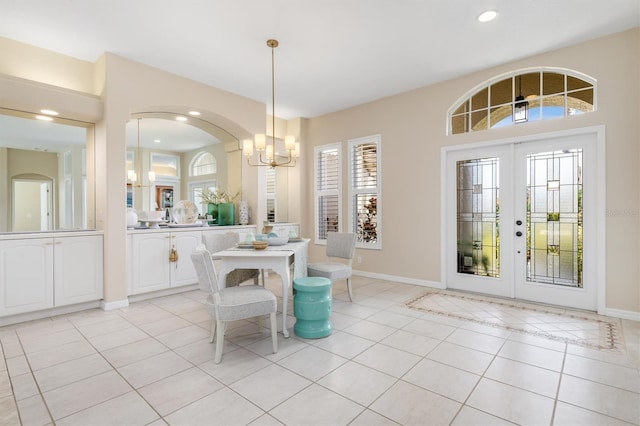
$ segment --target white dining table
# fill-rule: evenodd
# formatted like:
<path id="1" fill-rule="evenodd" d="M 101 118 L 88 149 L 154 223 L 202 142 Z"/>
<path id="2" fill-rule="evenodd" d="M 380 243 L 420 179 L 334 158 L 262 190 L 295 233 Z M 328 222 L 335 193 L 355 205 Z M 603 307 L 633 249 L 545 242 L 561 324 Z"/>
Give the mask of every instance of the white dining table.
<path id="1" fill-rule="evenodd" d="M 226 277 L 228 273 L 236 269 L 260 269 L 265 270 L 270 269 L 280 275 L 282 283 L 282 332 L 285 338 L 289 337 L 287 326 L 287 313 L 289 290 L 292 279 L 289 265 L 294 264 L 294 278 L 305 277 L 307 273 L 307 267 L 306 263 L 309 240 L 304 239 L 299 242 L 292 242 L 279 246 L 269 246 L 263 250 L 256 250 L 252 248 L 242 248 L 236 247 L 213 253 L 220 260 L 219 279 L 220 288 L 226 288 Z"/>

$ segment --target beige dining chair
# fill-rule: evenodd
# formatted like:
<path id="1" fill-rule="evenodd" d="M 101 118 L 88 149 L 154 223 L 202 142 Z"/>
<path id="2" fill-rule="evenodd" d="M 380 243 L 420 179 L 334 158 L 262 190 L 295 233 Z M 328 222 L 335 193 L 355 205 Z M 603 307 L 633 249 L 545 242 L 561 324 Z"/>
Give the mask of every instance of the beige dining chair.
<path id="1" fill-rule="evenodd" d="M 219 257 L 215 257 L 215 253 L 235 246 L 239 241 L 239 234 L 235 232 L 228 232 L 224 234 L 217 234 L 213 232 L 203 232 L 203 236 L 202 239 L 207 249 L 212 255 L 213 260 L 219 260 Z M 227 274 L 226 281 L 226 287 L 236 286 L 253 278 L 254 285 L 259 284 L 260 270 L 256 269 L 236 269 Z M 264 275 L 262 275 L 262 285 L 264 288 Z"/>
<path id="2" fill-rule="evenodd" d="M 216 342 L 215 355 L 215 363 L 221 363 L 225 334 L 228 321 L 233 321 L 269 315 L 272 341 L 273 353 L 277 353 L 278 349 L 276 316 L 277 306 L 276 296 L 265 288 L 257 285 L 236 286 L 229 288 L 219 288 L 216 270 L 210 253 L 203 245 L 199 245 L 191 254 L 191 258 L 197 273 L 200 289 L 211 293 L 206 297 L 207 309 L 212 319 L 210 342 Z M 261 320 L 257 326 L 261 327 Z"/>
<path id="3" fill-rule="evenodd" d="M 347 288 L 350 301 L 353 301 L 353 296 L 351 283 L 352 265 L 356 242 L 356 233 L 349 233 L 327 232 L 326 255 L 326 261 L 317 263 L 310 263 L 307 268 L 308 276 L 315 277 L 323 277 L 328 278 L 332 281 L 346 279 L 347 283 Z"/>

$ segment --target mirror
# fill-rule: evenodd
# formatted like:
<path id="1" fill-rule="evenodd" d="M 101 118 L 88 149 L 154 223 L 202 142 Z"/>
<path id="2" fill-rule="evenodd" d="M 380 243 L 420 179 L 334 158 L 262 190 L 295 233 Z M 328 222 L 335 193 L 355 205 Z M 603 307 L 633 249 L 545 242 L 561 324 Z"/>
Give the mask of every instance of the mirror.
<path id="1" fill-rule="evenodd" d="M 195 117 L 164 112 L 134 113 L 126 128 L 127 150 L 127 206 L 135 209 L 141 219 L 147 217 L 149 211 L 163 211 L 162 218 L 170 221 L 173 204 L 182 199 L 193 201 L 199 209 L 201 215 L 206 215 L 206 206 L 202 205 L 199 195 L 203 189 L 225 188 L 234 193 L 242 189 L 241 156 L 237 139 L 225 130 L 205 120 Z M 177 116 L 182 117 L 182 121 L 175 120 Z M 153 171 L 152 180 L 148 176 Z"/>
<path id="2" fill-rule="evenodd" d="M 93 162 L 87 159 L 92 152 L 94 133 L 93 124 L 54 116 L 45 116 L 23 111 L 0 108 L 0 232 L 35 232 L 63 230 L 93 229 L 95 225 L 94 216 Z"/>

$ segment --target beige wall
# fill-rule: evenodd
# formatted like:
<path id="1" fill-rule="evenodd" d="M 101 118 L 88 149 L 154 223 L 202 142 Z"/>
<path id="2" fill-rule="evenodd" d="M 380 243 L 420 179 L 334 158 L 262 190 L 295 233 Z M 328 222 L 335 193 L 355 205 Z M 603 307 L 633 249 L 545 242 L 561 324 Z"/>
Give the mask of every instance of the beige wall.
<path id="1" fill-rule="evenodd" d="M 95 94 L 94 89 L 93 72 L 94 68 L 92 63 L 63 55 L 13 40 L 0 37 L 0 51 L 2 55 L 0 62 L 0 74 L 13 76 L 86 93 Z"/>
<path id="2" fill-rule="evenodd" d="M 96 123 L 95 136 L 96 228 L 104 231 L 105 283 L 104 299 L 106 303 L 126 301 L 126 240 L 125 201 L 126 176 L 125 163 L 125 125 L 132 113 L 158 111 L 186 113 L 190 109 L 200 110 L 204 119 L 220 126 L 239 138 L 244 138 L 256 133 L 265 133 L 266 105 L 107 53 L 92 64 L 7 39 L 0 38 L 0 97 L 0 106 L 35 112 L 45 106 L 60 111 L 62 116 Z M 257 198 L 256 171 L 242 169 L 243 192 L 250 200 Z M 102 101 L 97 106 L 92 95 L 98 95 Z"/>
<path id="3" fill-rule="evenodd" d="M 317 118 L 290 120 L 302 144 L 302 158 L 293 175 L 299 184 L 299 202 L 289 206 L 289 220 L 301 222 L 303 236 L 313 236 L 313 146 L 342 141 L 345 148 L 347 139 L 376 134 L 382 134 L 384 218 L 383 250 L 357 250 L 363 264 L 355 264 L 356 269 L 424 282 L 440 282 L 440 176 L 441 147 L 598 125 L 606 125 L 607 165 L 607 307 L 640 313 L 640 271 L 639 170 L 639 51 L 640 29 L 630 31 L 515 62 Z M 117 302 L 126 299 L 125 164 L 125 126 L 130 114 L 153 109 L 179 112 L 189 107 L 203 111 L 204 118 L 217 123 L 241 139 L 265 131 L 266 105 L 110 54 L 105 54 L 94 65 L 0 38 L 0 48 L 12 54 L 0 56 L 0 73 L 99 95 L 104 103 L 104 110 L 90 112 L 96 123 L 96 206 L 97 228 L 105 230 L 105 302 Z M 598 111 L 585 115 L 469 134 L 445 136 L 446 110 L 465 92 L 495 75 L 522 68 L 540 66 L 564 67 L 588 74 L 598 80 Z M 257 168 L 242 167 L 243 197 L 250 201 L 253 213 L 258 211 Z M 15 105 L 39 106 L 28 84 L 21 84 L 19 90 L 0 92 L 0 107 L 8 101 Z M 325 247 L 311 244 L 311 259 L 320 257 Z M 46 75 L 35 71 L 42 62 L 49 68 Z M 56 102 L 57 96 L 48 92 L 46 99 Z"/>
<path id="4" fill-rule="evenodd" d="M 98 187 L 105 191 L 98 191 L 97 207 L 98 227 L 105 230 L 105 302 L 126 300 L 126 258 L 121 254 L 126 252 L 125 190 L 126 186 L 125 153 L 125 125 L 131 113 L 157 111 L 186 113 L 190 109 L 200 110 L 202 118 L 220 126 L 239 138 L 246 137 L 251 134 L 264 131 L 265 105 L 260 103 L 138 63 L 110 54 L 106 54 L 99 64 L 105 69 L 97 72 L 105 76 L 104 91 L 104 120 L 97 125 L 98 157 L 107 159 L 97 171 Z M 249 184 L 253 180 L 249 178 L 245 181 Z M 243 193 L 250 190 L 243 188 Z"/>
<path id="5" fill-rule="evenodd" d="M 606 207 L 606 254 L 607 281 L 606 304 L 607 308 L 640 312 L 640 281 L 639 260 L 640 206 L 639 199 L 640 165 L 639 132 L 640 28 L 626 32 L 485 70 L 448 81 L 313 119 L 308 121 L 306 170 L 313 170 L 310 157 L 314 146 L 342 141 L 346 158 L 346 140 L 374 134 L 382 134 L 383 214 L 383 250 L 357 250 L 357 256 L 362 256 L 362 264 L 354 264 L 355 269 L 439 283 L 441 274 L 440 218 L 441 147 L 599 125 L 606 125 Z M 585 73 L 597 79 L 598 91 L 598 111 L 584 115 L 448 137 L 445 133 L 447 109 L 469 90 L 496 75 L 523 68 L 540 66 L 562 67 Z M 303 235 L 313 235 L 313 211 L 307 207 L 303 219 Z M 313 206 L 313 182 L 307 182 L 303 205 Z M 319 259 L 325 247 L 311 244 L 311 259 Z M 343 204 L 346 210 L 346 182 L 345 178 Z M 342 170 L 347 170 L 345 157 Z"/>

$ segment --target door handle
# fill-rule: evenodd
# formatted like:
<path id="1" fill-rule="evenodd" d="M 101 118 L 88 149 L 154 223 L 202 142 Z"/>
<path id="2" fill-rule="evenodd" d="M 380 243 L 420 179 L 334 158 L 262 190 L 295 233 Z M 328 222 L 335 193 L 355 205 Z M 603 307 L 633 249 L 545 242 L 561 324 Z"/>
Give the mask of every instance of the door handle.
<path id="1" fill-rule="evenodd" d="M 520 237 L 524 234 L 520 231 L 517 231 L 516 234 L 516 236 Z"/>

